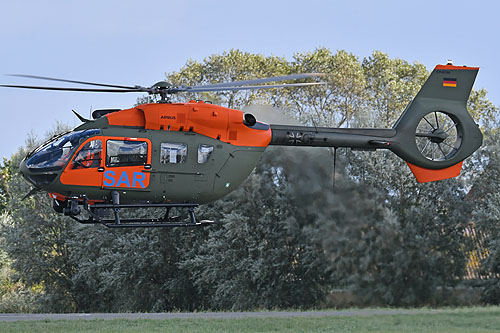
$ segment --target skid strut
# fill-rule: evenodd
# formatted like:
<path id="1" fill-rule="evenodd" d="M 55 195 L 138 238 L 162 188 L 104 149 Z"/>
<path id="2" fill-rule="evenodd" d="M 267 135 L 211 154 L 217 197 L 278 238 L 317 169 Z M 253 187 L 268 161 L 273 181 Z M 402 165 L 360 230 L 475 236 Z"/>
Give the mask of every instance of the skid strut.
<path id="1" fill-rule="evenodd" d="M 150 227 L 185 227 L 206 226 L 214 223 L 214 221 L 206 220 L 197 221 L 194 209 L 200 205 L 196 203 L 148 203 L 126 204 L 120 204 L 119 193 L 113 190 L 112 195 L 112 203 L 96 203 L 89 206 L 87 198 L 84 198 L 83 205 L 84 210 L 88 212 L 89 218 L 85 220 L 72 215 L 70 217 L 82 224 L 101 224 L 110 228 L 127 228 Z M 167 208 L 164 216 L 160 218 L 135 218 L 129 219 L 121 218 L 119 213 L 121 208 Z M 178 222 L 179 217 L 171 217 L 170 212 L 172 208 L 184 209 L 188 209 L 189 222 Z M 106 219 L 96 212 L 108 210 L 109 209 L 113 210 L 114 219 Z"/>

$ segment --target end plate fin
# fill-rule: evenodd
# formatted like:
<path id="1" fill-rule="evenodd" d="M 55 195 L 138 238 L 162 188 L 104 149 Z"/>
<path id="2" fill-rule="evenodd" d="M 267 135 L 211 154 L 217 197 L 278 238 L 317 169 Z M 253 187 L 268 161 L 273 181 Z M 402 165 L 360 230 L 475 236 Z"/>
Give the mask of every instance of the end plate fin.
<path id="1" fill-rule="evenodd" d="M 437 170 L 423 168 L 412 164 L 407 162 L 407 163 L 417 180 L 417 181 L 421 183 L 441 180 L 455 177 L 459 175 L 462 167 L 463 161 L 462 161 L 450 167 L 442 169 L 435 169 Z"/>

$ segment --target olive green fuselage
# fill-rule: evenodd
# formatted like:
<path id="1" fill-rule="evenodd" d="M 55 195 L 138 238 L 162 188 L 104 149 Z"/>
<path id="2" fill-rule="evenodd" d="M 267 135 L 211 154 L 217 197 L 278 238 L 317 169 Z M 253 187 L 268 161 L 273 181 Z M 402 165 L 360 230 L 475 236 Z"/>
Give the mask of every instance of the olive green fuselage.
<path id="1" fill-rule="evenodd" d="M 151 140 L 151 169 L 145 169 L 140 171 L 150 174 L 149 184 L 145 189 L 129 188 L 109 188 L 103 187 L 60 184 L 59 175 L 47 190 L 69 196 L 77 196 L 85 194 L 90 200 L 109 200 L 111 196 L 111 191 L 116 190 L 120 192 L 120 199 L 122 203 L 139 201 L 162 202 L 188 202 L 205 203 L 219 199 L 235 189 L 246 179 L 258 162 L 266 147 L 244 147 L 236 146 L 192 132 L 177 132 L 124 128 L 102 128 L 100 136 L 145 138 Z M 184 163 L 172 164 L 164 164 L 160 162 L 160 143 L 183 143 L 187 145 L 187 153 Z M 214 146 L 207 163 L 199 164 L 197 157 L 198 148 L 200 144 Z"/>
<path id="2" fill-rule="evenodd" d="M 150 202 L 195 203 L 206 203 L 219 199 L 235 189 L 245 180 L 255 167 L 266 148 L 265 146 L 238 146 L 191 131 L 158 130 L 127 126 L 111 126 L 106 116 L 92 121 L 86 122 L 74 129 L 72 133 L 92 133 L 79 141 L 64 162 L 64 166 L 56 168 L 48 168 L 42 162 L 37 166 L 30 165 L 30 158 L 44 154 L 43 149 L 52 142 L 57 142 L 58 138 L 53 138 L 25 158 L 20 166 L 21 174 L 38 188 L 51 193 L 53 197 L 62 200 L 69 197 L 85 197 L 89 200 L 110 201 L 114 190 L 120 193 L 120 203 Z M 126 166 L 117 168 L 110 164 L 110 157 L 106 155 L 109 150 L 106 146 L 111 139 L 128 141 L 147 142 L 147 162 L 136 164 L 130 167 Z M 87 166 L 83 172 L 84 177 L 79 176 L 74 163 L 80 151 L 84 151 L 86 143 L 95 139 L 102 146 L 97 165 Z M 184 147 L 182 160 L 169 161 L 169 155 L 165 156 L 165 149 L 162 156 L 162 144 L 180 144 Z M 115 187 L 119 181 L 109 182 L 109 176 L 116 173 L 116 181 L 123 170 L 127 170 L 130 185 Z M 200 147 L 208 147 L 212 150 L 207 158 L 200 162 Z M 141 181 L 145 176 L 144 186 L 136 186 L 130 177 L 138 175 Z M 47 181 L 37 181 L 37 179 L 50 179 Z M 50 158 L 42 156 L 42 161 Z M 82 164 L 80 170 L 84 169 Z"/>

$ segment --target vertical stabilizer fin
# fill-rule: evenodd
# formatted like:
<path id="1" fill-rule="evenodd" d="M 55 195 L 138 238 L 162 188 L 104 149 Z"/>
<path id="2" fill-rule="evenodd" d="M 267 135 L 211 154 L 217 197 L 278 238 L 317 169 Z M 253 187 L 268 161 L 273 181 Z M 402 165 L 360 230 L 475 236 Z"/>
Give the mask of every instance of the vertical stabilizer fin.
<path id="1" fill-rule="evenodd" d="M 479 128 L 467 110 L 467 101 L 479 69 L 478 67 L 455 66 L 448 64 L 446 65 L 437 65 L 415 97 L 408 105 L 394 126 L 397 133 L 392 139 L 394 143 L 389 148 L 400 157 L 406 161 L 419 182 L 426 182 L 454 177 L 459 175 L 463 160 L 472 154 L 481 146 L 483 137 Z"/>

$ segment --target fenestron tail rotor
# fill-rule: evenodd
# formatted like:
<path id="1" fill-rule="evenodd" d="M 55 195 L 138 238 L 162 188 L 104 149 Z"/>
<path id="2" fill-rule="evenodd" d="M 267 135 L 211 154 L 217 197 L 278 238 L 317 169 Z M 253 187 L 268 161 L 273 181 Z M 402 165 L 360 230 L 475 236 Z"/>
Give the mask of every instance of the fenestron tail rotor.
<path id="1" fill-rule="evenodd" d="M 453 119 L 449 114 L 439 111 L 435 111 L 429 113 L 422 117 L 416 129 L 415 138 L 417 146 L 421 154 L 426 158 L 432 161 L 443 161 L 451 159 L 459 149 L 462 141 L 462 131 L 458 125 L 458 121 Z"/>
<path id="2" fill-rule="evenodd" d="M 46 90 L 85 92 L 102 92 L 119 93 L 136 92 L 160 95 L 162 102 L 168 101 L 168 96 L 174 94 L 182 92 L 191 92 L 193 93 L 215 91 L 231 91 L 278 88 L 297 87 L 319 85 L 326 84 L 326 82 L 310 82 L 296 83 L 274 84 L 264 84 L 271 82 L 279 82 L 322 77 L 326 74 L 318 73 L 306 73 L 302 74 L 296 74 L 274 77 L 237 81 L 222 83 L 211 84 L 191 86 L 174 86 L 164 80 L 156 83 L 150 87 L 145 87 L 137 85 L 131 86 L 116 85 L 63 79 L 41 76 L 18 74 L 10 74 L 9 76 L 52 81 L 112 88 L 115 89 L 95 88 L 54 87 L 44 86 L 12 85 L 0 85 L 4 87 Z"/>

